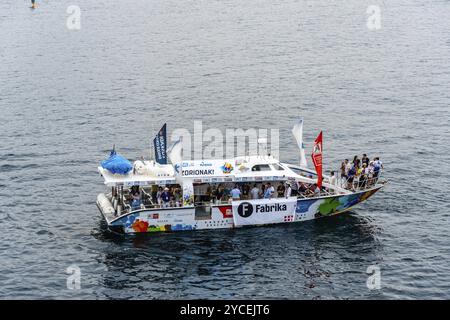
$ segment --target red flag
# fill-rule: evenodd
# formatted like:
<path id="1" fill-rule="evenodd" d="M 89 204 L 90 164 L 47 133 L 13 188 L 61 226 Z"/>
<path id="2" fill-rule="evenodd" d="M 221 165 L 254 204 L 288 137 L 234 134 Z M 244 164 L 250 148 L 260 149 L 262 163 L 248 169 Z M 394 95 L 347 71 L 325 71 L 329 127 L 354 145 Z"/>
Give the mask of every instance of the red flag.
<path id="1" fill-rule="evenodd" d="M 317 137 L 314 142 L 314 146 L 313 151 L 311 155 L 314 166 L 318 176 L 317 184 L 319 188 L 320 189 L 322 185 L 322 178 L 323 180 L 322 173 L 322 153 L 323 149 L 322 144 L 322 130 Z"/>

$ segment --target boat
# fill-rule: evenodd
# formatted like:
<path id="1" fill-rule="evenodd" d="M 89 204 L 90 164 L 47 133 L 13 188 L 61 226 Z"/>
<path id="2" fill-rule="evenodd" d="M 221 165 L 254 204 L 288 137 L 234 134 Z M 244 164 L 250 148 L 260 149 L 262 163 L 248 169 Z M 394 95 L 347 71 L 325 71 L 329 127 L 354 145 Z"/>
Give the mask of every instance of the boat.
<path id="1" fill-rule="evenodd" d="M 138 160 L 132 163 L 117 155 L 113 147 L 108 164 L 119 159 L 121 172 L 116 172 L 103 163 L 98 169 L 109 191 L 98 195 L 96 203 L 110 231 L 122 234 L 133 234 L 153 232 L 191 231 L 195 230 L 237 228 L 285 223 L 296 223 L 339 214 L 352 209 L 369 198 L 385 186 L 387 181 L 381 178 L 381 173 L 361 183 L 353 183 L 339 177 L 335 179 L 321 173 L 321 165 L 314 170 L 305 166 L 304 150 L 301 150 L 301 164 L 287 164 L 268 154 L 242 156 L 224 159 L 183 160 L 180 155 L 181 141 L 176 141 L 169 152 L 170 164 L 165 160 L 166 154 L 165 131 L 165 125 L 154 140 L 156 160 Z M 322 146 L 315 141 L 315 152 L 319 151 L 321 157 Z M 302 141 L 296 136 L 299 147 L 303 147 Z M 233 193 L 232 189 L 239 189 L 237 198 Z M 284 190 L 283 194 L 276 193 Z"/>

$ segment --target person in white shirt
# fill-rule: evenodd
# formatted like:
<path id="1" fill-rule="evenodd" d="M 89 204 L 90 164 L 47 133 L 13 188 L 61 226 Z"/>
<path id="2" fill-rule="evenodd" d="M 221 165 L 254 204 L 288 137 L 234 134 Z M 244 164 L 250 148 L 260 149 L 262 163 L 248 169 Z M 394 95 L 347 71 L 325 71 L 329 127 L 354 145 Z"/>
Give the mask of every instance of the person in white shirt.
<path id="1" fill-rule="evenodd" d="M 289 198 L 291 196 L 292 190 L 290 183 L 286 183 L 285 192 L 284 194 L 285 198 Z"/>
<path id="2" fill-rule="evenodd" d="M 375 157 L 373 161 L 374 173 L 374 183 L 376 183 L 378 179 L 380 173 L 383 168 L 382 162 L 380 161 L 379 157 Z"/>
<path id="3" fill-rule="evenodd" d="M 260 191 L 256 184 L 254 184 L 254 185 L 250 192 L 252 200 L 253 199 L 258 199 L 259 197 Z"/>
<path id="4" fill-rule="evenodd" d="M 370 166 L 363 166 L 364 170 L 364 174 L 368 176 L 370 172 Z"/>
<path id="5" fill-rule="evenodd" d="M 329 181 L 330 184 L 332 185 L 336 185 L 337 179 L 334 171 L 331 171 L 331 175 Z"/>
<path id="6" fill-rule="evenodd" d="M 383 169 L 383 165 L 381 159 L 380 161 L 379 157 L 376 157 L 374 160 L 374 166 L 378 166 L 382 169 Z"/>

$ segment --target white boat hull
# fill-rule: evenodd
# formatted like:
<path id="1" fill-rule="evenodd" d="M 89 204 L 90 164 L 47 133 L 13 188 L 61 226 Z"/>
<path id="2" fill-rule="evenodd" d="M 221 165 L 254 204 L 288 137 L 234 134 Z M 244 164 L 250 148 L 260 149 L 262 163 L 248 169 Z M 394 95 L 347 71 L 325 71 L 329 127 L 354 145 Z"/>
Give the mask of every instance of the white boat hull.
<path id="1" fill-rule="evenodd" d="M 110 230 L 122 233 L 131 233 L 164 232 L 212 229 L 234 228 L 239 227 L 233 217 L 233 209 L 231 204 L 223 205 L 212 205 L 207 210 L 207 215 L 198 215 L 198 208 L 192 207 L 136 210 L 118 217 L 111 214 L 109 206 L 105 202 L 105 196 L 100 194 L 97 201 L 97 205 L 102 213 L 107 223 Z M 384 186 L 380 184 L 370 189 L 344 195 L 335 195 L 319 197 L 298 199 L 293 214 L 279 223 L 294 223 L 337 214 L 348 210 L 367 199 Z"/>

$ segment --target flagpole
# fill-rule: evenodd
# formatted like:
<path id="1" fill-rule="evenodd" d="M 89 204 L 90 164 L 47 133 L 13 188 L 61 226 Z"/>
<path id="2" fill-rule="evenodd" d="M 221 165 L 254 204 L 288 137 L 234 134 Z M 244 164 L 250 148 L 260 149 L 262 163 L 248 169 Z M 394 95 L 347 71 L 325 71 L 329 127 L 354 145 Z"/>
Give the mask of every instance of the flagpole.
<path id="1" fill-rule="evenodd" d="M 154 159 L 153 158 L 154 151 L 153 148 L 154 150 L 153 142 L 153 138 L 150 142 L 150 156 L 149 160 L 156 160 Z M 153 135 L 154 138 L 154 131 L 153 122 L 151 125 L 151 131 Z"/>

